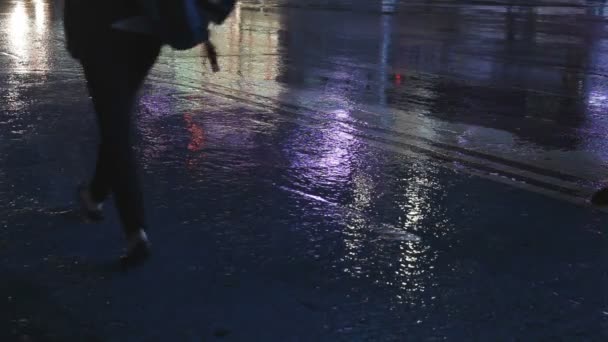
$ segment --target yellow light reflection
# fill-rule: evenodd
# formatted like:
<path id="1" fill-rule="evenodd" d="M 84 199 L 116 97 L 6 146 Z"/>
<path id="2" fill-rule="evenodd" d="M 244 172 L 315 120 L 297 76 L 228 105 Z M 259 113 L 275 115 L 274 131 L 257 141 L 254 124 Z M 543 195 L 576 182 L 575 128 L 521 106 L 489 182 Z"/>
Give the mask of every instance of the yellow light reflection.
<path id="1" fill-rule="evenodd" d="M 23 2 L 16 2 L 14 7 L 9 16 L 8 25 L 8 42 L 9 52 L 20 57 L 26 57 L 28 48 L 27 35 L 30 29 L 29 22 L 25 6 Z"/>
<path id="2" fill-rule="evenodd" d="M 49 23 L 49 9 L 45 0 L 33 0 L 29 1 L 15 1 L 12 8 L 8 14 L 6 29 L 7 43 L 4 54 L 9 55 L 13 57 L 14 65 L 13 71 L 17 74 L 26 73 L 34 71 L 39 72 L 44 72 L 48 71 L 49 41 L 48 37 L 49 31 L 48 27 Z"/>
<path id="3" fill-rule="evenodd" d="M 41 34 L 45 32 L 47 29 L 47 15 L 46 6 L 43 0 L 34 0 L 35 23 L 37 33 Z"/>

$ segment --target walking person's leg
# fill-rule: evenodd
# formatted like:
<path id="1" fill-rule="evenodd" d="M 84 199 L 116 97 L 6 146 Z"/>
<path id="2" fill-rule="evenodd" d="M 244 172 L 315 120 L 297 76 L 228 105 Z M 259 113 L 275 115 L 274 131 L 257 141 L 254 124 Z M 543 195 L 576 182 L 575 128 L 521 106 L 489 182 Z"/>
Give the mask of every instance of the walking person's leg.
<path id="1" fill-rule="evenodd" d="M 92 179 L 90 183 L 79 186 L 79 195 L 82 207 L 87 218 L 93 221 L 99 221 L 103 220 L 103 204 L 111 192 L 111 183 L 109 167 L 113 161 L 107 147 L 102 140 L 99 144 L 95 171 Z M 99 115 L 108 111 L 103 100 L 108 96 L 105 92 L 103 83 L 104 79 L 99 70 L 103 70 L 97 63 L 89 58 L 85 58 L 82 63 L 88 88 L 94 107 L 97 116 L 99 132 L 99 136 L 102 136 L 101 126 L 99 123 L 101 119 Z"/>
<path id="2" fill-rule="evenodd" d="M 143 197 L 139 181 L 137 164 L 133 149 L 131 130 L 132 114 L 138 91 L 149 70 L 153 65 L 160 51 L 160 44 L 157 38 L 144 35 L 115 31 L 109 31 L 106 37 L 83 55 L 82 62 L 97 114 L 101 141 L 95 175 L 87 190 L 95 203 L 100 203 L 112 192 L 128 242 L 127 260 L 140 258 L 147 255 L 149 246 L 145 230 L 146 226 L 144 216 Z"/>

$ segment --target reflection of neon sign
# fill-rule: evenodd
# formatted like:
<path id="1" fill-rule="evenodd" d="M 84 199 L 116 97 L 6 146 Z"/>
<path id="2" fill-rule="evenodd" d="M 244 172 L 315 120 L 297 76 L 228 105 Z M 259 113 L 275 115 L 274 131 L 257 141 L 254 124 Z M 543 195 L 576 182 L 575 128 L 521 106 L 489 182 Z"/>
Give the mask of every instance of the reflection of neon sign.
<path id="1" fill-rule="evenodd" d="M 184 119 L 186 123 L 188 132 L 190 133 L 190 141 L 188 145 L 188 150 L 193 152 L 200 151 L 204 146 L 205 139 L 204 132 L 203 128 L 199 125 L 193 120 L 193 114 L 184 114 Z"/>

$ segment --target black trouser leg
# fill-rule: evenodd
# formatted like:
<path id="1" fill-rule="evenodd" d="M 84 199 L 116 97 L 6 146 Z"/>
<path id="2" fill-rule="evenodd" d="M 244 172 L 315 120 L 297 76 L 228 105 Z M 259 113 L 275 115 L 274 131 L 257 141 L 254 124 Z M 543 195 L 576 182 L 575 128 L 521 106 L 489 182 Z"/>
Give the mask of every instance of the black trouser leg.
<path id="1" fill-rule="evenodd" d="M 123 226 L 127 236 L 145 226 L 143 198 L 138 176 L 138 169 L 134 152 L 131 131 L 132 127 L 132 114 L 138 91 L 149 70 L 155 62 L 160 50 L 160 43 L 153 37 L 138 34 L 115 31 L 108 31 L 105 35 L 96 41 L 94 46 L 88 48 L 81 59 L 97 116 L 101 140 L 95 174 L 89 187 L 95 200 L 103 201 L 111 191 L 113 194 Z"/>

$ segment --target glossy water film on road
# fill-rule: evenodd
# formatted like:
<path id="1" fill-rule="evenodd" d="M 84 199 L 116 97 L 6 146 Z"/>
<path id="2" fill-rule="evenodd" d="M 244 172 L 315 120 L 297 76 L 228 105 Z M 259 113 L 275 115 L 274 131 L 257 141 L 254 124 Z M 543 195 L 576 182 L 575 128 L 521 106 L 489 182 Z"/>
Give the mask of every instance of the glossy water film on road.
<path id="1" fill-rule="evenodd" d="M 225 24 L 212 30 L 222 70 L 213 74 L 201 47 L 181 53 L 165 49 L 143 89 L 137 111 L 135 149 L 140 162 L 154 254 L 146 266 L 124 274 L 111 266 L 122 240 L 118 217 L 111 209 L 104 224 L 84 225 L 73 211 L 75 186 L 93 171 L 98 136 L 95 118 L 80 67 L 65 51 L 60 0 L 0 0 L 0 341 L 343 341 L 530 340 L 602 341 L 608 338 L 607 218 L 605 212 L 586 203 L 591 193 L 608 179 L 607 56 L 606 1 L 478 1 L 244 0 Z"/>

